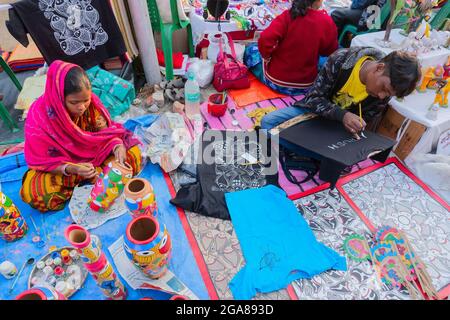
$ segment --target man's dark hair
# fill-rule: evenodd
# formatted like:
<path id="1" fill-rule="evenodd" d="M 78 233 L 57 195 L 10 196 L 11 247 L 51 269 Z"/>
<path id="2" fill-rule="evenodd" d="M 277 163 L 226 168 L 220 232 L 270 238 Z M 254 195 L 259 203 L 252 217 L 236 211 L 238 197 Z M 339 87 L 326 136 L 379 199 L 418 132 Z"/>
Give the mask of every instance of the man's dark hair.
<path id="1" fill-rule="evenodd" d="M 91 84 L 87 75 L 85 71 L 80 67 L 74 67 L 69 70 L 66 76 L 64 82 L 64 95 L 65 97 L 70 94 L 81 92 L 84 89 L 91 89 Z"/>
<path id="2" fill-rule="evenodd" d="M 308 10 L 316 0 L 293 0 L 290 12 L 292 19 L 295 19 L 299 16 L 305 16 Z"/>
<path id="3" fill-rule="evenodd" d="M 385 63 L 385 75 L 389 76 L 393 88 L 397 97 L 402 98 L 412 93 L 421 77 L 421 69 L 418 61 L 416 57 L 410 53 L 399 51 L 393 51 L 378 62 Z"/>

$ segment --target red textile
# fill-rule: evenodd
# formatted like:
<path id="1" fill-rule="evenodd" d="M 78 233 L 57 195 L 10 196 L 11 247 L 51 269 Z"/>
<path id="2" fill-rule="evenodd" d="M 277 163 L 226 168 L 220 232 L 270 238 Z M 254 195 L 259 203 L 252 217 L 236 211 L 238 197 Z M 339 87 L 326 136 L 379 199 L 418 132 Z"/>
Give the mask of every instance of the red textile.
<path id="1" fill-rule="evenodd" d="M 173 67 L 174 69 L 178 69 L 182 68 L 184 58 L 183 57 L 183 53 L 179 52 L 172 54 L 173 63 Z M 162 50 L 158 48 L 157 49 L 157 54 L 158 64 L 161 66 L 165 67 L 165 63 L 164 54 Z"/>
<path id="2" fill-rule="evenodd" d="M 264 73 L 266 77 L 277 85 L 297 88 L 308 87 L 312 84 L 316 77 L 318 72 L 318 64 L 319 56 L 327 56 L 334 52 L 338 47 L 337 34 L 337 29 L 331 17 L 327 14 L 325 10 L 315 10 L 309 9 L 307 13 L 304 17 L 299 16 L 294 21 L 290 14 L 289 10 L 287 10 L 273 20 L 270 26 L 262 32 L 258 44 L 259 50 L 263 59 L 265 60 Z"/>

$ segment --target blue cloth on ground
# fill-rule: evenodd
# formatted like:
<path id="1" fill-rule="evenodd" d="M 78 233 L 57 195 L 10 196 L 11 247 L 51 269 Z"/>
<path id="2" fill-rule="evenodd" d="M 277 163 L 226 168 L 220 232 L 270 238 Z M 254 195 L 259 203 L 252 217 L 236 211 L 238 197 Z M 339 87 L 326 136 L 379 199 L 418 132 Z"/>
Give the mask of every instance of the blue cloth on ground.
<path id="1" fill-rule="evenodd" d="M 224 194 L 234 228 L 238 237 L 246 264 L 228 284 L 235 299 L 250 299 L 259 292 L 265 293 L 282 289 L 289 285 L 292 281 L 303 278 L 310 278 L 329 269 L 342 270 L 347 270 L 346 259 L 316 240 L 315 236 L 305 220 L 299 213 L 293 202 L 287 198 L 286 193 L 281 189 L 272 185 L 261 188 Z"/>
<path id="2" fill-rule="evenodd" d="M 23 238 L 14 242 L 7 242 L 0 238 L 0 262 L 8 260 L 14 263 L 19 269 L 28 256 L 39 259 L 47 253 L 50 247 L 54 245 L 58 247 L 69 245 L 64 236 L 64 231 L 72 222 L 68 206 L 64 210 L 42 214 L 22 201 L 19 194 L 19 190 L 21 186 L 21 181 L 1 183 L 1 190 L 10 197 L 19 209 L 29 227 L 27 235 Z M 188 287 L 201 299 L 209 299 L 208 293 L 177 212 L 176 207 L 169 203 L 171 196 L 162 171 L 158 165 L 147 164 L 139 176 L 148 180 L 152 185 L 156 193 L 156 199 L 160 213 L 160 221 L 166 224 L 171 236 L 172 246 L 172 257 L 169 263 L 169 269 Z M 127 288 L 128 292 L 128 300 L 134 300 L 146 297 L 150 297 L 157 300 L 166 300 L 171 296 L 166 293 L 155 290 L 133 290 L 123 279 L 117 271 L 110 253 L 108 247 L 124 234 L 127 225 L 131 218 L 129 213 L 107 222 L 101 226 L 89 231 L 100 238 L 103 250 L 119 277 Z M 31 268 L 26 266 L 13 291 L 9 293 L 9 289 L 15 278 L 7 280 L 0 275 L 0 300 L 10 300 L 26 289 Z M 83 287 L 69 299 L 74 300 L 101 300 L 106 299 L 96 284 L 92 276 L 88 275 Z M 36 233 L 29 216 L 32 216 L 43 237 L 46 241 L 46 245 L 40 249 L 31 240 Z M 0 158 L 1 165 L 3 158 Z"/>

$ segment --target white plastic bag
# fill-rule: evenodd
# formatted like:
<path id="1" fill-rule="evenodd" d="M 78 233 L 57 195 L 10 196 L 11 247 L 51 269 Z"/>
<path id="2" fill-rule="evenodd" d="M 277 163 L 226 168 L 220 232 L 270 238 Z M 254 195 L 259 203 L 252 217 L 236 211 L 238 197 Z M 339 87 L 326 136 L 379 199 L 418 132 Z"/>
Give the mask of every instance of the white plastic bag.
<path id="1" fill-rule="evenodd" d="M 212 61 L 208 60 L 203 60 L 196 58 L 192 58 L 190 62 L 190 64 L 188 68 L 191 72 L 191 69 L 195 74 L 195 78 L 201 88 L 205 88 L 206 87 L 212 82 L 214 73 L 214 64 Z"/>

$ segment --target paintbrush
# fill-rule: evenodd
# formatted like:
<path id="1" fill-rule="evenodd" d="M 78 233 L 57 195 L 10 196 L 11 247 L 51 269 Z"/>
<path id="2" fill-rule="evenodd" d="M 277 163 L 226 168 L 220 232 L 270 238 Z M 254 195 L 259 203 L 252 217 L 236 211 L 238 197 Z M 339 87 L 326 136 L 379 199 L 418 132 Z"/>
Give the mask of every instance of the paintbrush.
<path id="1" fill-rule="evenodd" d="M 226 103 L 225 102 L 226 95 L 226 91 L 224 91 L 222 95 L 222 104 Z"/>

